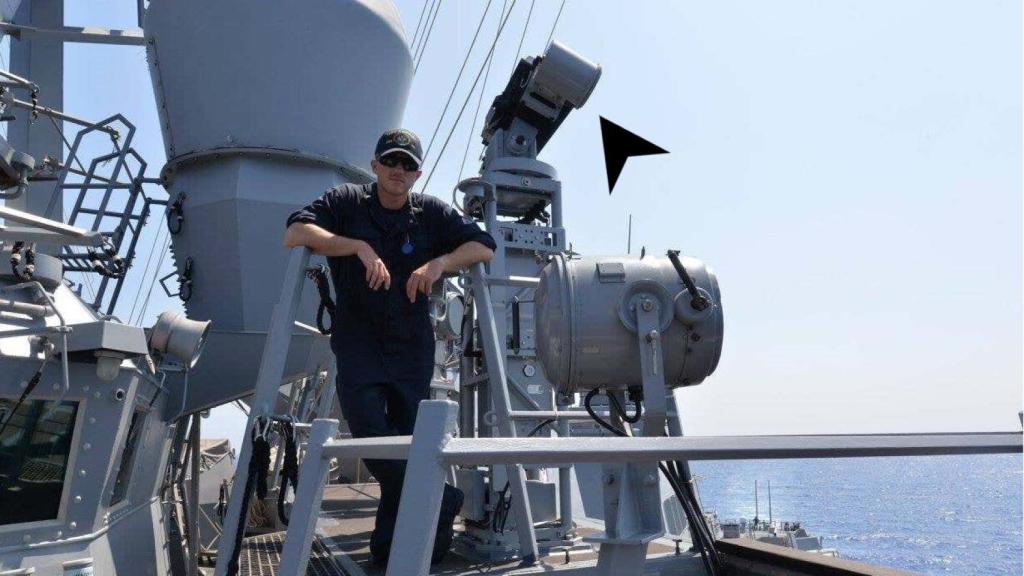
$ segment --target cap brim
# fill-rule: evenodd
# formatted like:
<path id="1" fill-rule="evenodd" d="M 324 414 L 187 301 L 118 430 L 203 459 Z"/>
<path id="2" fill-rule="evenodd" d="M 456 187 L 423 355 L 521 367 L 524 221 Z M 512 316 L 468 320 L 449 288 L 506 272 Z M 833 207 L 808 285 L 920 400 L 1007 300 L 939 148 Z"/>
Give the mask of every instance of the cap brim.
<path id="1" fill-rule="evenodd" d="M 395 152 L 399 152 L 407 156 L 416 162 L 418 167 L 422 165 L 422 160 L 407 150 L 403 148 L 392 148 L 384 151 L 377 155 L 377 159 L 381 158 L 391 153 Z"/>

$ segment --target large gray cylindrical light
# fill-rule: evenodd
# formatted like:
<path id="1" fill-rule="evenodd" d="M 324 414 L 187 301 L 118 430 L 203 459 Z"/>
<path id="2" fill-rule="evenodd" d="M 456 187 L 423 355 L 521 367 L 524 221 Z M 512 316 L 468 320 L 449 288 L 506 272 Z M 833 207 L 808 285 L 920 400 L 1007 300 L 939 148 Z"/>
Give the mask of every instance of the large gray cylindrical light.
<path id="1" fill-rule="evenodd" d="M 680 262 L 707 305 L 698 310 L 691 305 L 692 299 L 684 282 L 668 258 L 651 256 L 641 259 L 629 256 L 593 257 L 569 260 L 559 255 L 543 269 L 535 300 L 536 343 L 538 356 L 550 381 L 566 394 L 597 388 L 623 389 L 642 384 L 640 349 L 637 336 L 636 306 L 645 301 L 657 309 L 662 355 L 656 360 L 664 367 L 665 387 L 672 388 L 699 384 L 716 369 L 722 348 L 723 326 L 722 306 L 717 278 L 700 260 L 684 257 Z"/>

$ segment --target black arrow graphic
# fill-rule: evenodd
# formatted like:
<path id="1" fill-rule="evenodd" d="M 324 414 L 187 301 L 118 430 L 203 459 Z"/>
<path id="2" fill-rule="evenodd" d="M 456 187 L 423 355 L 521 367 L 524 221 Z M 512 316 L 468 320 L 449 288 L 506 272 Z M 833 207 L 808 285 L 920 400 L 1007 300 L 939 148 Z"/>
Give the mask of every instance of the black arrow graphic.
<path id="1" fill-rule="evenodd" d="M 609 194 L 611 194 L 626 162 L 629 157 L 669 153 L 667 151 L 612 122 L 603 117 L 599 117 L 601 129 L 607 175 L 609 186 Z"/>

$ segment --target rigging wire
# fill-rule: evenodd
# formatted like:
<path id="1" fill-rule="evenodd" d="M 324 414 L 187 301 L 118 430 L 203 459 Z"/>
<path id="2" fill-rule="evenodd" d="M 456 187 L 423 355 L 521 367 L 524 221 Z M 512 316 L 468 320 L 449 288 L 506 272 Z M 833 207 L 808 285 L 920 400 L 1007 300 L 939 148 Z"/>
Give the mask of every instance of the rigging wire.
<path id="1" fill-rule="evenodd" d="M 488 13 L 492 0 L 488 0 L 475 32 L 465 56 L 455 81 L 452 86 L 447 100 L 429 141 L 423 156 L 425 160 L 428 156 L 432 146 L 435 140 L 440 127 L 448 110 L 457 87 L 460 82 L 465 69 Z"/>
<path id="2" fill-rule="evenodd" d="M 481 87 L 476 108 L 473 115 L 473 122 L 468 136 L 466 145 L 460 167 L 458 181 L 461 181 L 465 169 L 465 165 L 469 150 L 474 138 L 476 125 L 479 118 L 479 113 L 486 88 L 488 84 L 490 70 L 493 59 L 493 54 L 487 58 L 486 65 L 486 70 L 483 83 Z M 504 15 L 508 0 L 504 0 L 502 8 L 502 17 Z M 454 191 L 453 193 L 453 202 L 454 200 Z"/>
<path id="3" fill-rule="evenodd" d="M 423 22 L 423 30 L 420 31 L 420 36 L 416 46 L 416 50 L 413 54 L 414 64 L 419 64 L 419 59 L 423 52 L 424 45 L 427 35 L 427 29 L 433 26 L 434 20 L 437 20 L 437 12 L 440 8 L 441 0 L 431 0 L 429 9 L 427 7 L 427 18 Z"/>
<path id="4" fill-rule="evenodd" d="M 529 25 L 536 0 L 531 0 L 531 4 L 528 13 L 519 44 L 513 64 L 513 70 L 514 70 L 519 61 L 522 48 Z"/>
<path id="5" fill-rule="evenodd" d="M 428 28 L 420 50 L 419 57 L 416 62 L 414 68 L 414 75 L 418 70 L 418 68 L 423 59 L 425 52 L 427 46 L 439 12 L 442 0 L 438 0 L 437 4 L 437 8 L 434 13 L 434 16 Z"/>
<path id="6" fill-rule="evenodd" d="M 154 236 L 153 242 L 150 248 L 145 267 L 140 277 L 138 288 L 135 295 L 131 310 L 128 315 L 129 321 L 133 318 L 141 295 L 142 287 L 148 274 L 158 244 L 163 233 L 167 228 L 164 226 L 159 226 Z"/>
<path id="7" fill-rule="evenodd" d="M 482 64 L 457 116 L 437 158 L 421 190 L 425 191 L 448 145 L 476 87 L 484 71 L 485 66 Z M 513 0 L 512 5 L 502 21 L 500 25 L 494 41 L 491 46 L 488 53 L 488 58 L 493 55 L 498 39 L 499 39 L 517 0 Z"/>
<path id="8" fill-rule="evenodd" d="M 423 40 L 423 33 L 427 31 L 426 26 L 430 24 L 430 17 L 434 12 L 434 6 L 437 2 L 437 0 L 429 0 L 427 7 L 427 19 L 423 20 L 424 27 L 413 41 L 413 58 L 414 62 L 420 53 L 420 44 Z"/>
<path id="9" fill-rule="evenodd" d="M 562 0 L 562 1 L 553 24 L 545 47 L 550 45 L 561 15 L 566 3 L 566 0 Z"/>
<path id="10" fill-rule="evenodd" d="M 144 319 L 153 290 L 161 269 L 162 264 L 169 250 L 171 236 L 169 233 L 165 239 L 164 245 L 160 257 L 154 270 L 152 280 L 142 307 L 139 316 L 136 321 L 131 323 L 141 325 L 141 323 Z"/>
<path id="11" fill-rule="evenodd" d="M 96 293 L 91 281 L 90 274 L 89 272 L 81 272 L 80 274 L 85 281 L 86 286 L 90 295 L 90 298 L 94 303 L 96 299 Z"/>
<path id="12" fill-rule="evenodd" d="M 426 8 L 430 2 L 429 0 L 424 0 L 419 17 L 417 23 L 415 31 L 409 43 L 410 47 L 415 44 L 420 31 L 423 20 L 424 15 L 426 12 Z"/>

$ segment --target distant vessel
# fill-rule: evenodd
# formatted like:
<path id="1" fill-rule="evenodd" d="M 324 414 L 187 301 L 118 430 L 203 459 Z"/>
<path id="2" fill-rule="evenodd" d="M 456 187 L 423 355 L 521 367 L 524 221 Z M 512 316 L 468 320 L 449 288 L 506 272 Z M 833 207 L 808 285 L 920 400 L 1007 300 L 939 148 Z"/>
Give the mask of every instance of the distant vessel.
<path id="1" fill-rule="evenodd" d="M 748 538 L 761 542 L 831 557 L 839 557 L 838 551 L 834 548 L 825 547 L 822 537 L 809 535 L 799 522 L 779 521 L 770 522 L 763 520 L 740 519 L 724 521 L 719 524 L 721 538 Z"/>

